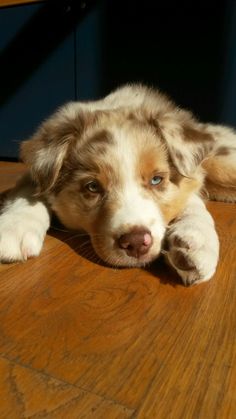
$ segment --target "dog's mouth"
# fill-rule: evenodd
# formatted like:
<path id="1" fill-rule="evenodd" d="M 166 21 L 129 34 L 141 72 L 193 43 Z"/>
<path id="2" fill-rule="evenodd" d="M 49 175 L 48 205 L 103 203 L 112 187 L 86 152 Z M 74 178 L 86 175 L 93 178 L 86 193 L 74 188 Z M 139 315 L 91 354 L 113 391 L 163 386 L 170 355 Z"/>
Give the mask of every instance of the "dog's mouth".
<path id="1" fill-rule="evenodd" d="M 119 260 L 119 266 L 126 267 L 144 267 L 154 261 L 159 255 L 159 253 L 157 254 L 150 254 L 138 256 L 136 257 L 132 256 L 122 255 Z"/>
<path id="2" fill-rule="evenodd" d="M 125 252 L 107 252 L 106 255 L 102 254 L 95 249 L 95 251 L 98 257 L 107 265 L 113 267 L 129 268 L 136 267 L 144 267 L 148 265 L 156 259 L 159 255 L 159 253 L 158 253 L 154 255 L 148 255 L 136 257 L 126 255 Z"/>

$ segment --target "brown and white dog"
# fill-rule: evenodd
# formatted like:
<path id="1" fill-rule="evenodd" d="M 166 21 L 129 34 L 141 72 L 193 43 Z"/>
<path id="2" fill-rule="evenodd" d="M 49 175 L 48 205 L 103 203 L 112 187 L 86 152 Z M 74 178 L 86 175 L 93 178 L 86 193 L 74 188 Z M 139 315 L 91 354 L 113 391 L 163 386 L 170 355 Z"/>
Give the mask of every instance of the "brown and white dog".
<path id="1" fill-rule="evenodd" d="M 32 138 L 22 144 L 21 157 L 29 166 L 29 174 L 8 194 L 0 215 L 0 260 L 5 262 L 24 260 L 40 253 L 44 238 L 50 223 L 50 214 L 53 210 L 66 227 L 75 230 L 83 229 L 89 234 L 96 253 L 108 264 L 116 266 L 144 266 L 157 258 L 161 251 L 165 253 L 167 260 L 178 272 L 185 284 L 196 283 L 210 279 L 215 271 L 218 259 L 219 245 L 213 221 L 204 204 L 202 197 L 203 190 L 209 199 L 236 202 L 236 133 L 230 128 L 198 122 L 190 112 L 181 109 L 160 92 L 141 85 L 126 85 L 101 100 L 86 103 L 74 102 L 68 103 L 42 124 Z"/>

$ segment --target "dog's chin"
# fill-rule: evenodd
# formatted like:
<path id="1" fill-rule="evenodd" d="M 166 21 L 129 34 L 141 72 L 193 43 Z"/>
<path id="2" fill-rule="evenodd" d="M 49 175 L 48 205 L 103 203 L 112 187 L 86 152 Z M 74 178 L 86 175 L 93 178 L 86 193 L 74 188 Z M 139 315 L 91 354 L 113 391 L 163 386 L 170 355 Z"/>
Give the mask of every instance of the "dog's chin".
<path id="1" fill-rule="evenodd" d="M 148 265 L 154 261 L 156 259 L 157 259 L 160 254 L 160 252 L 143 255 L 139 257 L 138 258 L 126 255 L 125 252 L 113 253 L 102 254 L 95 249 L 96 252 L 99 257 L 108 265 L 112 267 L 129 268 L 137 268 L 144 267 Z"/>

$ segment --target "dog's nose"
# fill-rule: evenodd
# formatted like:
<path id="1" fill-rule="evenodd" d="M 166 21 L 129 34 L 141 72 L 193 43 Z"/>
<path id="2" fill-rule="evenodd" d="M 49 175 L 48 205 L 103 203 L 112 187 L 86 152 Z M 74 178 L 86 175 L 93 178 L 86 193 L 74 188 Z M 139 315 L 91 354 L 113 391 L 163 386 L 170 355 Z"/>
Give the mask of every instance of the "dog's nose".
<path id="1" fill-rule="evenodd" d="M 153 241 L 151 233 L 148 229 L 142 228 L 135 228 L 128 233 L 123 235 L 118 238 L 118 244 L 120 248 L 125 250 L 128 256 L 130 256 L 138 258 L 142 255 L 146 254 L 149 250 L 151 246 Z"/>

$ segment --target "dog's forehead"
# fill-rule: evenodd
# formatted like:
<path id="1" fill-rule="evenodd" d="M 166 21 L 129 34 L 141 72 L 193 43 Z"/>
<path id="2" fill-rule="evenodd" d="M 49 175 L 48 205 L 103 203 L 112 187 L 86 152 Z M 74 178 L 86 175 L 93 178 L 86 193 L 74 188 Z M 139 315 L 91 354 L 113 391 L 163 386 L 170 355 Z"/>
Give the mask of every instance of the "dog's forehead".
<path id="1" fill-rule="evenodd" d="M 90 126 L 85 134 L 82 142 L 78 142 L 77 156 L 82 167 L 95 172 L 102 172 L 106 171 L 120 177 L 126 177 L 130 174 L 135 174 L 141 170 L 146 171 L 151 171 L 155 169 L 162 169 L 166 168 L 167 161 L 166 152 L 160 139 L 153 129 L 147 125 L 124 119 L 114 118 L 107 118 L 94 126 Z"/>
<path id="2" fill-rule="evenodd" d="M 130 153 L 135 156 L 143 154 L 145 150 L 151 149 L 156 151 L 158 153 L 162 144 L 161 139 L 150 125 L 131 120 L 124 118 L 114 118 L 101 119 L 101 122 L 92 127 L 90 127 L 86 133 L 86 137 L 85 148 L 92 147 L 97 150 L 97 153 L 103 155 L 107 152 L 111 154 L 115 153 L 117 158 L 122 157 L 123 159 L 123 153 L 126 155 Z"/>

